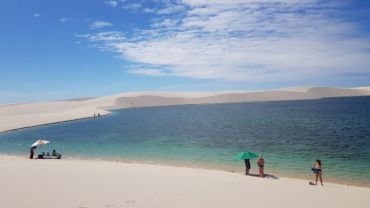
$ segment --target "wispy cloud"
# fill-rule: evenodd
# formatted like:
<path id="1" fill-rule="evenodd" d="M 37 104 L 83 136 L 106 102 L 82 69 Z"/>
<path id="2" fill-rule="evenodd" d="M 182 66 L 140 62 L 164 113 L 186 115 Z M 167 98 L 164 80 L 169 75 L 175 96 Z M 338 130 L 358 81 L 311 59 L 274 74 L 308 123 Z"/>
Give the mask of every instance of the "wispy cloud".
<path id="1" fill-rule="evenodd" d="M 228 1 L 218 0 L 211 1 L 201 0 L 184 0 L 165 5 L 162 9 L 156 10 L 159 17 L 154 19 L 150 29 L 142 30 L 130 35 L 121 34 L 119 39 L 113 34 L 92 34 L 88 37 L 90 41 L 99 43 L 101 48 L 108 49 L 119 53 L 121 57 L 134 63 L 138 63 L 142 66 L 128 71 L 132 73 L 147 75 L 177 76 L 195 78 L 254 81 L 271 81 L 304 80 L 308 78 L 338 74 L 350 71 L 355 72 L 369 71 L 370 55 L 370 38 L 361 35 L 356 25 L 342 18 L 347 12 L 341 9 L 344 2 L 311 0 L 232 0 Z M 174 13 L 178 15 L 168 15 Z"/>
<path id="2" fill-rule="evenodd" d="M 65 22 L 71 20 L 70 18 L 63 17 L 58 20 L 61 22 Z"/>
<path id="3" fill-rule="evenodd" d="M 163 70 L 159 69 L 149 69 L 143 68 L 145 69 L 136 69 L 128 72 L 135 74 L 147 75 L 152 76 L 164 76 Z"/>
<path id="4" fill-rule="evenodd" d="M 141 8 L 143 6 L 139 3 L 134 3 L 130 4 L 127 4 L 122 6 L 122 8 L 129 10 L 133 10 L 135 11 Z"/>
<path id="5" fill-rule="evenodd" d="M 143 12 L 148 13 L 154 13 L 156 10 L 152 8 L 145 8 L 144 7 Z"/>
<path id="6" fill-rule="evenodd" d="M 41 14 L 37 13 L 34 13 L 33 16 L 37 18 L 37 17 L 41 17 Z"/>
<path id="7" fill-rule="evenodd" d="M 106 42 L 107 44 L 110 43 L 118 43 L 121 41 L 125 40 L 124 34 L 121 32 L 115 31 L 111 31 L 109 32 L 102 32 L 94 34 L 76 34 L 76 38 L 77 37 L 85 38 L 93 42 Z"/>
<path id="8" fill-rule="evenodd" d="M 106 4 L 114 8 L 117 7 L 118 3 L 117 1 L 112 0 L 110 1 L 105 1 Z"/>
<path id="9" fill-rule="evenodd" d="M 186 9 L 185 6 L 181 5 L 173 5 L 171 4 L 164 8 L 158 10 L 157 13 L 160 14 L 170 14 L 177 13 L 183 11 L 187 10 Z"/>
<path id="10" fill-rule="evenodd" d="M 113 26 L 113 24 L 112 23 L 98 20 L 99 21 L 96 21 L 91 24 L 90 24 L 89 28 L 90 26 L 90 29 L 98 29 L 100 28 Z"/>

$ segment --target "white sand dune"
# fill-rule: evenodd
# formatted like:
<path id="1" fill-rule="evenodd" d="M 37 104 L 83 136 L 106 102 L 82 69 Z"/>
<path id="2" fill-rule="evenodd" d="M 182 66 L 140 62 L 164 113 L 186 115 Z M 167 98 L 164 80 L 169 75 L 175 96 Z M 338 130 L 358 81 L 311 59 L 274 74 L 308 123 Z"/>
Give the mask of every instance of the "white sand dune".
<path id="1" fill-rule="evenodd" d="M 110 113 L 109 110 L 123 108 L 161 106 L 191 104 L 231 103 L 265 101 L 273 101 L 296 100 L 314 99 L 334 97 L 357 96 L 370 96 L 370 87 L 364 87 L 349 89 L 339 88 L 317 87 L 308 88 L 306 87 L 291 88 L 267 91 L 245 92 L 238 91 L 220 92 L 200 92 L 196 93 L 192 92 L 139 92 L 127 93 L 97 98 L 88 98 L 59 101 L 23 104 L 0 105 L 0 131 L 4 131 L 28 127 L 91 117 L 95 114 L 105 115 Z"/>
<path id="2" fill-rule="evenodd" d="M 103 207 L 170 208 L 204 208 L 208 207 L 217 208 L 262 207 L 314 208 L 346 208 L 350 207 L 363 208 L 370 208 L 370 188 L 365 188 L 331 184 L 325 184 L 325 186 L 310 186 L 307 181 L 286 178 L 276 179 L 264 179 L 228 172 L 177 167 L 141 164 L 100 161 L 65 160 L 32 160 L 11 156 L 0 156 L 0 208 L 20 208 L 24 207 L 37 208 L 99 208 Z"/>
<path id="3" fill-rule="evenodd" d="M 368 90 L 369 92 L 370 88 L 370 87 L 358 87 L 354 88 L 350 88 L 353 89 L 364 90 Z"/>

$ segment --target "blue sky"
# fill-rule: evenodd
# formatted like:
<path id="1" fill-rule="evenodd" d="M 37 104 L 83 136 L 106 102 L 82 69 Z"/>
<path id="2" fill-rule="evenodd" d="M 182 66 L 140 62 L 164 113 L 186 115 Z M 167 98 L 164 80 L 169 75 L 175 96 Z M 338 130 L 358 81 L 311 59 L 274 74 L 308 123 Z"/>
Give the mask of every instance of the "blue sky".
<path id="1" fill-rule="evenodd" d="M 0 0 L 0 103 L 25 102 L 108 95 L 122 92 L 137 91 L 203 91 L 271 89 L 295 86 L 326 86 L 353 87 L 370 85 L 370 2 L 357 0 L 340 1 L 320 0 L 217 0 L 210 1 L 200 0 L 180 0 L 174 1 L 164 0 L 142 1 L 118 0 L 69 0 L 61 1 L 39 0 L 28 1 L 12 0 Z"/>

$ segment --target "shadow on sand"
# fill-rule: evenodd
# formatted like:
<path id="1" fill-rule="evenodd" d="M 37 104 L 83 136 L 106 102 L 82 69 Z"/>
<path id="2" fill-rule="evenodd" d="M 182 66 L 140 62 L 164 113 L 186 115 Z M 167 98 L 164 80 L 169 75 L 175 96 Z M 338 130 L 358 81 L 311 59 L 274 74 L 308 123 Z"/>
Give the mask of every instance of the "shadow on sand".
<path id="1" fill-rule="evenodd" d="M 263 178 L 274 179 L 280 179 L 278 177 L 270 174 L 265 174 L 265 177 Z M 260 177 L 259 174 L 254 174 L 250 173 L 248 174 L 247 175 L 247 176 L 256 177 Z"/>

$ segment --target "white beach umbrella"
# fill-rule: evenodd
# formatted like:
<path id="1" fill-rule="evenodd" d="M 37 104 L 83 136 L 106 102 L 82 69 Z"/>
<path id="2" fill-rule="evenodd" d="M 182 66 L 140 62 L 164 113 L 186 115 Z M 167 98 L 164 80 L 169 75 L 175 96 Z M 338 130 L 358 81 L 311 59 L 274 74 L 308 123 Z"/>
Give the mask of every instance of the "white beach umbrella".
<path id="1" fill-rule="evenodd" d="M 38 140 L 30 146 L 33 147 L 35 147 L 41 145 L 50 143 L 48 142 L 50 141 L 40 139 Z"/>

